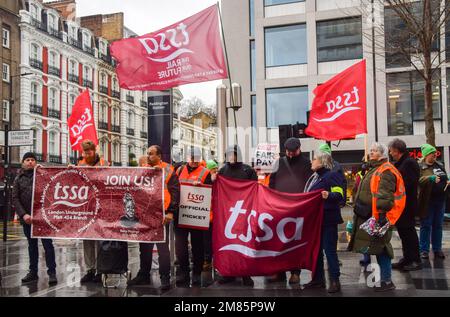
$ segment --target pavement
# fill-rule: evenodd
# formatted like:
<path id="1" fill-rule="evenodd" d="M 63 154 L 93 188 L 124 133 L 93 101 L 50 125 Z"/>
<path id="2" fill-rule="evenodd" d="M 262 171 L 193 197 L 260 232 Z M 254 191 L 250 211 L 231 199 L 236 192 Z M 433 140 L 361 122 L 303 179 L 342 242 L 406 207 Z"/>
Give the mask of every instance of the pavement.
<path id="1" fill-rule="evenodd" d="M 289 285 L 285 283 L 267 283 L 264 277 L 254 277 L 255 287 L 244 287 L 239 279 L 235 282 L 223 285 L 219 285 L 214 279 L 212 274 L 204 272 L 202 277 L 203 287 L 179 288 L 174 285 L 170 290 L 163 292 L 159 289 L 160 284 L 158 272 L 157 253 L 154 253 L 152 272 L 152 285 L 127 288 L 125 277 L 110 276 L 109 284 L 118 284 L 116 288 L 105 288 L 100 284 L 80 284 L 79 280 L 85 271 L 82 242 L 74 240 L 54 240 L 56 256 L 58 284 L 49 287 L 42 245 L 40 245 L 39 282 L 22 285 L 21 278 L 25 276 L 28 270 L 27 242 L 19 224 L 10 224 L 8 242 L 0 242 L 0 270 L 3 277 L 0 289 L 0 297 L 189 297 L 258 297 L 262 298 L 285 297 L 308 297 L 312 296 L 337 297 L 372 297 L 377 296 L 400 297 L 450 297 L 450 225 L 446 222 L 444 232 L 444 252 L 447 256 L 446 260 L 434 259 L 431 252 L 429 260 L 423 262 L 424 268 L 419 271 L 405 273 L 393 270 L 392 280 L 398 288 L 393 291 L 382 293 L 375 293 L 372 287 L 372 275 L 359 266 L 361 255 L 346 251 L 348 237 L 345 231 L 345 224 L 340 227 L 338 250 L 338 255 L 341 262 L 341 278 L 342 292 L 331 295 L 324 290 L 302 290 L 301 284 L 305 284 L 311 280 L 311 272 L 303 270 L 301 276 L 301 281 L 299 285 Z M 129 270 L 134 278 L 139 268 L 139 249 L 137 243 L 129 243 Z M 401 243 L 395 231 L 392 241 L 397 261 L 401 256 Z M 346 221 L 351 218 L 351 210 L 345 209 L 342 215 Z M 172 284 L 174 284 L 175 269 L 172 268 Z"/>

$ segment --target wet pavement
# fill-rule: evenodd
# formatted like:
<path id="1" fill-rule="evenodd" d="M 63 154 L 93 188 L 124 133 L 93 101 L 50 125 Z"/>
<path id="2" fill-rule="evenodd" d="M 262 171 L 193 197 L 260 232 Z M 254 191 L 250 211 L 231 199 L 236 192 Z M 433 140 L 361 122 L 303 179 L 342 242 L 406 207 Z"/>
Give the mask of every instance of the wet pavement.
<path id="1" fill-rule="evenodd" d="M 362 255 L 346 252 L 347 242 L 347 237 L 344 224 L 340 229 L 338 252 L 339 258 L 342 263 L 341 270 L 342 293 L 330 295 L 324 290 L 302 290 L 300 285 L 289 285 L 285 283 L 267 283 L 263 277 L 254 277 L 255 287 L 243 287 L 240 280 L 224 285 L 219 285 L 210 273 L 202 273 L 202 287 L 181 288 L 174 285 L 174 269 L 172 269 L 172 281 L 173 287 L 168 291 L 163 292 L 159 289 L 160 283 L 157 268 L 157 252 L 154 253 L 154 264 L 152 270 L 152 285 L 127 288 L 125 277 L 118 281 L 118 276 L 112 276 L 110 283 L 120 283 L 117 288 L 105 288 L 100 284 L 86 284 L 80 285 L 79 280 L 85 271 L 84 264 L 82 242 L 71 240 L 54 240 L 56 256 L 58 285 L 49 286 L 42 245 L 39 246 L 40 250 L 39 273 L 40 278 L 38 282 L 22 285 L 21 280 L 26 274 L 28 270 L 27 242 L 23 235 L 21 226 L 17 224 L 11 225 L 9 232 L 9 239 L 8 243 L 0 242 L 0 270 L 3 278 L 0 290 L 0 296 L 5 297 L 157 297 L 161 296 L 174 297 L 189 297 L 193 296 L 210 297 L 288 297 L 311 296 L 329 296 L 340 297 L 357 296 L 372 297 L 377 296 L 402 297 L 417 296 L 421 297 L 438 296 L 450 297 L 450 224 L 446 222 L 444 236 L 444 252 L 447 256 L 446 260 L 434 259 L 431 252 L 429 260 L 423 262 L 424 266 L 423 270 L 405 273 L 393 270 L 392 280 L 398 288 L 394 291 L 382 293 L 376 293 L 369 286 L 372 279 L 370 273 L 364 272 L 358 263 Z M 129 243 L 129 269 L 134 277 L 139 268 L 139 250 L 137 244 Z M 392 241 L 396 257 L 395 262 L 401 255 L 401 244 L 396 232 Z M 301 276 L 301 285 L 310 281 L 311 275 L 309 271 L 303 270 Z M 349 219 L 349 213 L 343 217 Z"/>

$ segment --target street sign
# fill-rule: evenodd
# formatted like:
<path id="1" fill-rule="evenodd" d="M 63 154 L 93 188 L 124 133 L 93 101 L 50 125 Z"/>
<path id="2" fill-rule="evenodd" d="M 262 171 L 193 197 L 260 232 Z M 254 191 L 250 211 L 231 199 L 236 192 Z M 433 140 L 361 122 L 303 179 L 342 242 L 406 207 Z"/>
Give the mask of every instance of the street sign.
<path id="1" fill-rule="evenodd" d="M 32 146 L 33 144 L 33 130 L 17 130 L 13 131 L 9 131 L 8 138 L 8 142 L 9 146 Z"/>
<path id="2" fill-rule="evenodd" d="M 2 131 L 0 131 L 0 146 L 4 146 L 5 144 L 5 133 L 2 129 Z"/>

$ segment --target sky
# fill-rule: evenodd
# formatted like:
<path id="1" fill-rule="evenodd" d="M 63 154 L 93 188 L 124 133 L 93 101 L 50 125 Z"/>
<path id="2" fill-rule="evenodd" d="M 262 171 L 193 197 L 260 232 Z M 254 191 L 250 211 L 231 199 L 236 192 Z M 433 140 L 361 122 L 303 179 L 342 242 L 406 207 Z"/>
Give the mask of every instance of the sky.
<path id="1" fill-rule="evenodd" d="M 76 0 L 77 6 L 77 16 L 84 16 L 98 14 L 104 14 L 120 12 L 124 12 L 125 25 L 139 35 L 141 35 L 158 30 L 190 16 L 218 2 L 217 0 Z M 220 84 L 220 80 L 203 83 L 186 85 L 179 87 L 185 98 L 196 96 L 202 99 L 208 105 L 215 104 L 216 100 L 216 87 Z"/>

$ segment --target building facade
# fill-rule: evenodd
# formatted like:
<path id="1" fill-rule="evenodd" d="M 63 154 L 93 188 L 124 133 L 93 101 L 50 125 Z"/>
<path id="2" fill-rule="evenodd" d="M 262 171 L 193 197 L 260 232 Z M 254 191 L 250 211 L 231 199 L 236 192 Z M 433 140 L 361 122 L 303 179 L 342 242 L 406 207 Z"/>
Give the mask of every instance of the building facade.
<path id="1" fill-rule="evenodd" d="M 424 98 L 423 82 L 410 64 L 401 63 L 396 57 L 385 54 L 384 43 L 389 40 L 390 29 L 398 24 L 390 11 L 382 7 L 374 21 L 384 27 L 385 33 L 372 37 L 371 1 L 349 0 L 230 0 L 222 2 L 223 21 L 232 79 L 243 86 L 243 107 L 239 112 L 237 123 L 246 133 L 239 133 L 239 143 L 248 149 L 262 142 L 279 143 L 279 126 L 289 124 L 307 124 L 307 114 L 314 98 L 313 89 L 341 71 L 363 59 L 367 60 L 367 88 L 368 144 L 376 140 L 385 143 L 397 137 L 404 139 L 415 156 L 421 144 L 425 143 Z M 442 159 L 449 170 L 450 122 L 450 63 L 444 64 L 439 67 L 433 89 L 436 141 Z M 332 147 L 337 160 L 347 164 L 349 171 L 361 162 L 364 152 L 364 136 L 359 136 L 354 140 L 342 141 L 337 148 L 334 141 Z M 447 51 L 436 57 L 437 62 L 448 59 L 450 52 L 449 25 L 443 25 L 439 41 L 441 49 L 447 47 Z M 312 153 L 320 141 L 305 137 L 302 141 L 302 151 Z M 226 124 L 223 109 L 219 117 L 219 124 L 223 130 Z M 247 160 L 251 161 L 251 149 L 247 154 Z M 244 138 L 251 141 L 246 143 Z"/>
<path id="2" fill-rule="evenodd" d="M 74 14 L 68 14 L 75 1 L 57 1 L 46 3 L 36 0 L 26 0 L 26 9 L 20 11 L 21 49 L 21 73 L 32 73 L 32 75 L 20 78 L 21 101 L 20 106 L 20 129 L 32 129 L 34 133 L 34 144 L 31 148 L 21 147 L 21 154 L 32 149 L 37 154 L 39 161 L 51 164 L 64 164 L 75 161 L 75 154 L 70 148 L 67 121 L 76 98 L 84 89 L 89 89 L 93 103 L 95 120 L 97 125 L 100 154 L 112 165 L 128 165 L 130 152 L 137 156 L 142 154 L 147 145 L 146 125 L 141 122 L 146 119 L 145 105 L 141 103 L 142 93 L 125 91 L 119 88 L 114 62 L 109 52 L 109 42 L 104 38 L 97 36 L 88 28 L 82 26 Z"/>

